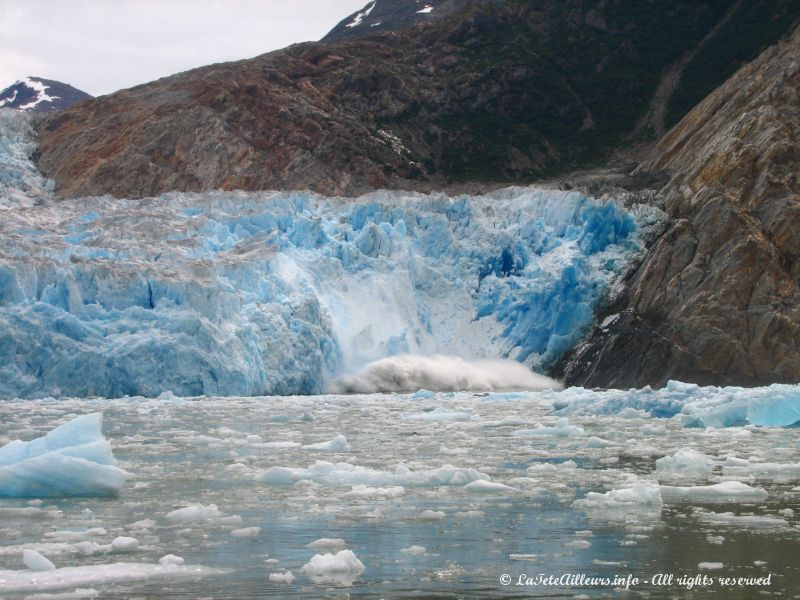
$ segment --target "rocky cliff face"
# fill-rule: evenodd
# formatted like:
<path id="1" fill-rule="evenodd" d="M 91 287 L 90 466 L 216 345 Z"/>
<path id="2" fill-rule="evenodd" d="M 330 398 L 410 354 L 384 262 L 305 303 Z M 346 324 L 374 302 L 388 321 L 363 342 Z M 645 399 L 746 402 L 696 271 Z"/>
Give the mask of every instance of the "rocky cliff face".
<path id="1" fill-rule="evenodd" d="M 168 190 L 307 188 L 327 194 L 357 194 L 377 187 L 433 189 L 457 183 L 525 183 L 559 171 L 598 164 L 626 140 L 648 138 L 648 128 L 641 125 L 659 89 L 659 106 L 667 106 L 672 88 L 658 85 L 677 62 L 686 70 L 696 66 L 711 81 L 721 72 L 707 52 L 715 39 L 730 40 L 732 23 L 748 44 L 768 44 L 800 8 L 787 0 L 756 0 L 764 10 L 752 18 L 736 20 L 743 3 L 733 0 L 657 3 L 566 0 L 477 2 L 448 0 L 432 10 L 447 14 L 430 22 L 335 43 L 307 43 L 249 60 L 206 67 L 83 103 L 38 123 L 41 145 L 38 163 L 63 196 L 110 193 L 122 197 L 154 195 Z M 725 63 L 741 63 L 750 51 L 736 47 Z"/>
<path id="2" fill-rule="evenodd" d="M 631 276 L 624 294 L 609 306 L 603 326 L 596 329 L 564 366 L 567 383 L 604 387 L 623 387 L 647 384 L 661 385 L 671 378 L 703 383 L 748 385 L 800 381 L 800 88 L 800 29 L 788 40 L 766 51 L 755 61 L 745 66 L 686 116 L 658 142 L 651 159 L 638 168 L 639 173 L 664 172 L 671 178 L 660 194 L 673 222 L 651 247 L 638 269 Z"/>

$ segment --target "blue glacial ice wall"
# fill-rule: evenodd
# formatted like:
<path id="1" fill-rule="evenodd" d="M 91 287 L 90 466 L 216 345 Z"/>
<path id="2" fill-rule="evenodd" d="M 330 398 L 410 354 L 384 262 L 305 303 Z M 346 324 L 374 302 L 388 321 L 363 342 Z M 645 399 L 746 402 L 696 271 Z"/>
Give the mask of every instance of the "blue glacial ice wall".
<path id="1" fill-rule="evenodd" d="M 510 357 L 540 371 L 552 365 L 591 326 L 595 309 L 641 249 L 639 233 L 660 218 L 657 210 L 640 208 L 630 212 L 611 200 L 599 201 L 576 193 L 516 187 L 479 197 L 378 192 L 356 199 L 327 198 L 303 192 L 234 192 L 172 193 L 149 199 L 82 198 L 63 202 L 51 197 L 42 179 L 36 189 L 20 185 L 32 177 L 18 159 L 22 134 L 15 143 L 7 134 L 0 146 L 0 176 L 6 178 L 0 226 L 0 397 L 157 395 L 167 390 L 183 396 L 322 393 L 335 376 L 356 370 L 372 360 L 400 354 L 443 354 L 474 358 Z"/>

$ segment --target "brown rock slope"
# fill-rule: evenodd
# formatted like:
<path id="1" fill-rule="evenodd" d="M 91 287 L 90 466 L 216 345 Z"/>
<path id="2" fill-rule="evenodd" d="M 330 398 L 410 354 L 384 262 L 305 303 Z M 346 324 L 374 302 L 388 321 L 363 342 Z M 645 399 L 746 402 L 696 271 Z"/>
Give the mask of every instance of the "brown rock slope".
<path id="1" fill-rule="evenodd" d="M 629 281 L 625 293 L 610 306 L 606 314 L 622 313 L 607 329 L 597 328 L 566 363 L 565 374 L 568 383 L 604 387 L 620 387 L 664 384 L 669 378 L 703 383 L 748 385 L 800 381 L 800 121 L 800 28 L 790 39 L 764 52 L 757 60 L 747 65 L 688 114 L 658 142 L 653 159 L 639 167 L 640 172 L 666 171 L 672 178 L 662 192 L 672 223 L 655 243 Z"/>
<path id="2" fill-rule="evenodd" d="M 596 164 L 632 135 L 650 105 L 663 74 L 705 39 L 684 70 L 696 69 L 704 80 L 716 81 L 722 67 L 741 63 L 754 46 L 767 46 L 800 12 L 800 6 L 789 0 L 755 0 L 747 4 L 762 9 L 737 19 L 737 0 L 646 2 L 638 0 L 497 0 L 491 1 L 447 0 L 446 16 L 412 27 L 329 44 L 307 43 L 240 62 L 212 65 L 89 101 L 39 122 L 40 168 L 57 182 L 57 191 L 66 196 L 109 193 L 118 196 L 148 196 L 171 190 L 305 188 L 328 194 L 356 194 L 376 187 L 435 188 L 453 182 L 526 182 L 557 172 Z M 731 37 L 751 44 L 726 54 Z M 709 63 L 714 40 L 721 41 L 722 54 Z"/>

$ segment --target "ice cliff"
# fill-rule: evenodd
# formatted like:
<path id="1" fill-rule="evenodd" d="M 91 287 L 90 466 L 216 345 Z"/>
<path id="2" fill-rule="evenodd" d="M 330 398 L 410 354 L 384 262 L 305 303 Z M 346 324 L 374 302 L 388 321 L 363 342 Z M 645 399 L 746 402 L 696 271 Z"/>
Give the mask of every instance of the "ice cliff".
<path id="1" fill-rule="evenodd" d="M 182 396 L 322 393 L 335 377 L 387 356 L 445 354 L 477 359 L 512 358 L 535 370 L 546 370 L 579 340 L 593 321 L 595 309 L 641 249 L 640 232 L 660 218 L 657 210 L 638 207 L 630 212 L 612 200 L 597 200 L 575 193 L 516 187 L 479 197 L 377 192 L 355 199 L 329 198 L 302 192 L 231 192 L 175 193 L 139 200 L 94 197 L 63 201 L 52 197 L 48 186 L 26 158 L 31 149 L 25 122 L 6 114 L 0 118 L 0 212 L 0 397 L 157 395 L 168 390 Z"/>

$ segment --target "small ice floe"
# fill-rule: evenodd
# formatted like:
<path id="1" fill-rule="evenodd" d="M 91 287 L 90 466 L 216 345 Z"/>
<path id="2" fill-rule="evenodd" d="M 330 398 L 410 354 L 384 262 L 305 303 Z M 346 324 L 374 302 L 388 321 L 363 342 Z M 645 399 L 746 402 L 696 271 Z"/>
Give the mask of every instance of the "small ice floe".
<path id="1" fill-rule="evenodd" d="M 344 549 L 346 545 L 346 541 L 341 538 L 320 538 L 308 544 L 307 547 L 320 553 L 325 554 L 332 554 Z"/>
<path id="2" fill-rule="evenodd" d="M 518 436 L 545 436 L 568 437 L 577 437 L 586 435 L 585 430 L 578 426 L 570 425 L 568 418 L 559 418 L 554 426 L 550 427 L 540 424 L 531 429 L 514 430 L 511 435 Z"/>
<path id="3" fill-rule="evenodd" d="M 591 436 L 586 442 L 586 448 L 604 448 L 611 447 L 616 445 L 615 443 L 605 439 L 595 436 Z"/>
<path id="4" fill-rule="evenodd" d="M 248 538 L 257 537 L 261 532 L 261 527 L 248 527 L 246 528 L 233 529 L 230 533 L 233 537 L 242 538 Z"/>
<path id="5" fill-rule="evenodd" d="M 470 493 L 477 494 L 499 494 L 516 491 L 516 488 L 497 482 L 482 480 L 476 480 L 464 486 L 464 490 Z"/>
<path id="6" fill-rule="evenodd" d="M 212 522 L 221 525 L 240 525 L 243 519 L 238 515 L 224 515 L 215 504 L 204 505 L 200 504 L 191 504 L 185 507 L 171 511 L 165 515 L 167 519 L 176 523 Z"/>
<path id="7" fill-rule="evenodd" d="M 737 515 L 731 512 L 719 513 L 707 511 L 697 511 L 696 515 L 699 520 L 705 523 L 722 526 L 758 530 L 769 530 L 789 528 L 789 523 L 785 520 L 778 517 L 767 515 Z"/>
<path id="8" fill-rule="evenodd" d="M 135 552 L 139 547 L 139 541 L 135 538 L 124 536 L 120 536 L 113 539 L 111 543 L 112 550 L 116 552 Z"/>
<path id="9" fill-rule="evenodd" d="M 405 490 L 402 486 L 380 487 L 371 487 L 364 485 L 357 485 L 352 487 L 351 491 L 343 493 L 342 498 L 375 499 L 388 499 L 401 497 L 405 494 Z"/>
<path id="10" fill-rule="evenodd" d="M 760 462 L 737 458 L 732 456 L 727 456 L 724 462 L 722 462 L 723 472 L 726 476 L 732 476 L 741 477 L 752 476 L 759 479 L 782 480 L 791 480 L 800 479 L 800 462 L 796 463 L 782 463 Z"/>
<path id="11" fill-rule="evenodd" d="M 292 571 L 288 570 L 283 572 L 271 573 L 268 578 L 269 582 L 284 584 L 289 585 L 294 582 L 295 578 Z"/>
<path id="12" fill-rule="evenodd" d="M 723 568 L 723 563 L 719 562 L 700 562 L 697 567 L 701 570 L 719 570 Z"/>
<path id="13" fill-rule="evenodd" d="M 28 497 L 115 496 L 131 475 L 116 466 L 110 444 L 102 434 L 102 416 L 99 412 L 78 417 L 52 430 L 43 437 L 27 442 L 13 441 L 0 448 L 0 497 Z"/>
<path id="14" fill-rule="evenodd" d="M 436 407 L 435 409 L 418 413 L 415 413 L 403 416 L 402 419 L 406 421 L 431 422 L 451 422 L 468 421 L 474 418 L 472 414 L 460 411 L 452 411 L 442 407 Z"/>
<path id="15" fill-rule="evenodd" d="M 768 497 L 768 493 L 763 488 L 755 488 L 738 481 L 727 481 L 711 485 L 703 486 L 660 486 L 661 494 L 665 502 L 756 502 L 764 500 Z"/>
<path id="16" fill-rule="evenodd" d="M 714 464 L 712 460 L 704 454 L 693 449 L 685 448 L 679 450 L 671 455 L 660 458 L 656 461 L 656 472 L 659 477 L 686 478 L 704 478 L 710 476 L 712 472 Z"/>
<path id="17" fill-rule="evenodd" d="M 427 551 L 425 547 L 417 545 L 413 545 L 400 550 L 401 553 L 412 555 L 424 555 Z"/>
<path id="18" fill-rule="evenodd" d="M 427 521 L 438 521 L 443 519 L 446 517 L 446 513 L 442 511 L 437 511 L 429 509 L 425 509 L 418 517 L 417 516 L 418 520 Z"/>
<path id="19" fill-rule="evenodd" d="M 31 506 L 27 507 L 21 508 L 6 508 L 0 507 L 0 519 L 8 518 L 9 519 L 28 519 L 32 520 L 49 519 L 54 519 L 62 516 L 62 511 L 56 510 L 46 510 Z"/>
<path id="20" fill-rule="evenodd" d="M 525 561 L 534 562 L 538 560 L 538 555 L 529 553 L 512 553 L 514 554 L 509 554 L 508 559 L 514 561 Z"/>
<path id="21" fill-rule="evenodd" d="M 332 439 L 328 441 L 305 445 L 304 444 L 301 449 L 308 450 L 339 452 L 350 452 L 351 450 L 350 446 L 345 436 L 342 433 L 338 434 Z"/>
<path id="22" fill-rule="evenodd" d="M 629 487 L 611 490 L 605 493 L 589 492 L 585 498 L 573 501 L 572 506 L 585 511 L 595 516 L 599 516 L 608 518 L 623 517 L 634 511 L 643 512 L 660 512 L 663 502 L 659 486 L 656 482 L 640 480 L 635 482 Z"/>
<path id="23" fill-rule="evenodd" d="M 313 583 L 346 586 L 351 586 L 361 575 L 365 570 L 365 566 L 351 550 L 346 549 L 333 554 L 317 554 L 300 569 Z"/>
<path id="24" fill-rule="evenodd" d="M 159 559 L 159 564 L 163 566 L 179 566 L 184 565 L 185 560 L 181 557 L 171 554 L 163 556 Z"/>
<path id="25" fill-rule="evenodd" d="M 23 562 L 26 567 L 32 571 L 40 572 L 51 571 L 56 569 L 55 565 L 48 559 L 40 553 L 31 549 L 25 549 L 23 552 Z"/>
<path id="26" fill-rule="evenodd" d="M 709 543 L 717 545 L 721 545 L 725 542 L 726 538 L 722 536 L 707 535 L 706 538 Z"/>
<path id="27" fill-rule="evenodd" d="M 46 571 L 33 572 L 29 569 L 13 570 L 0 570 L 0 579 L 4 593 L 39 593 L 60 590 L 73 590 L 77 588 L 117 583 L 173 581 L 188 581 L 197 580 L 207 576 L 223 574 L 229 571 L 199 566 L 189 567 L 173 563 L 152 564 L 148 563 L 111 563 L 72 567 L 64 567 Z"/>
<path id="28" fill-rule="evenodd" d="M 575 540 L 573 541 L 567 542 L 563 544 L 565 548 L 580 549 L 588 549 L 592 545 L 590 541 L 584 540 Z"/>

